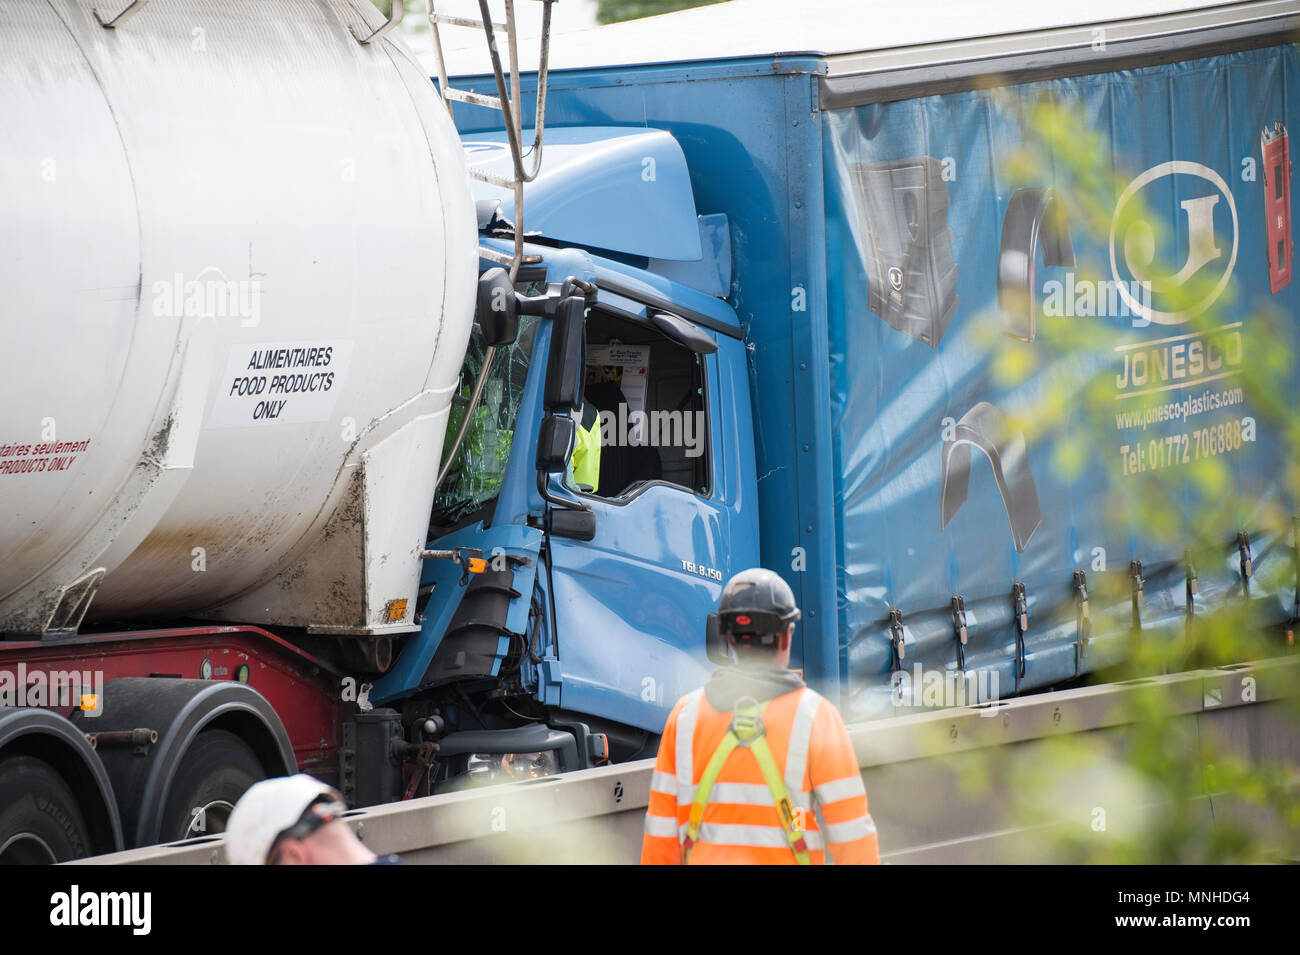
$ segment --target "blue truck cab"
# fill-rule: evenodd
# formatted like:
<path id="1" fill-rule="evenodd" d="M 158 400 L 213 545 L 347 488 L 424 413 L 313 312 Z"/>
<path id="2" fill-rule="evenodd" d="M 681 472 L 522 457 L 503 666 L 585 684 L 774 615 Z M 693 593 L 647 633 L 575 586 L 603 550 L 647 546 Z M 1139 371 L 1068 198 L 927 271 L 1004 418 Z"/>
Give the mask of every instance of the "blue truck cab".
<path id="1" fill-rule="evenodd" d="M 704 622 L 729 574 L 760 562 L 757 495 L 747 350 L 740 321 L 724 299 L 731 282 L 729 233 L 725 215 L 697 215 L 684 156 L 675 138 L 661 131 L 583 126 L 550 131 L 546 170 L 526 191 L 529 227 L 556 243 L 528 243 L 514 288 L 520 298 L 540 303 L 550 292 L 551 314 L 520 314 L 516 340 L 497 350 L 462 448 L 434 505 L 430 549 L 483 555 L 487 569 L 471 576 L 461 560 L 430 560 L 421 584 L 422 627 L 370 693 L 372 701 L 388 704 L 416 691 L 456 685 L 469 696 L 477 690 L 533 721 L 573 720 L 580 738 L 599 726 L 619 757 L 647 750 L 676 698 L 705 681 L 710 667 L 703 651 Z M 575 405 L 560 405 L 547 398 L 558 377 L 557 301 L 580 298 L 582 394 Z M 575 467 L 540 468 L 548 418 L 575 419 L 592 438 L 598 476 L 588 485 Z M 514 211 L 509 192 L 482 187 L 478 199 L 483 247 L 508 254 Z M 456 717 L 477 728 L 451 739 L 451 746 L 522 746 L 508 732 L 482 742 L 494 722 L 491 702 Z M 471 162 L 508 162 L 502 133 L 466 134 L 464 147 Z M 471 343 L 449 439 L 461 421 L 486 350 Z M 633 182 L 656 181 L 661 188 L 639 192 Z M 560 456 L 569 458 L 574 438 L 566 437 Z"/>
<path id="2" fill-rule="evenodd" d="M 1139 639 L 1178 639 L 1195 608 L 1249 593 L 1261 626 L 1297 618 L 1296 562 L 1290 528 L 1272 517 L 1295 510 L 1284 480 L 1286 443 L 1233 381 L 1259 353 L 1248 332 L 1259 309 L 1300 313 L 1290 276 L 1289 155 L 1262 179 L 1241 170 L 1279 155 L 1300 87 L 1295 8 L 1268 0 L 1219 8 L 1144 0 L 1139 11 L 1110 1 L 1088 15 L 1039 11 L 1032 28 L 1018 28 L 1019 6 L 1001 5 L 978 26 L 964 16 L 918 28 L 903 4 L 883 4 L 879 31 L 825 24 L 822 42 L 787 54 L 780 16 L 737 39 L 709 33 L 728 4 L 597 31 L 554 43 L 541 174 L 525 188 L 522 219 L 508 189 L 476 186 L 484 274 L 510 252 L 518 221 L 527 241 L 517 277 L 518 335 L 495 351 L 481 399 L 434 507 L 429 549 L 420 605 L 422 624 L 373 687 L 372 702 L 443 721 L 443 775 L 498 772 L 521 754 L 533 774 L 650 754 L 674 700 L 708 678 L 705 620 L 730 575 L 760 563 L 787 578 L 802 609 L 791 663 L 854 721 L 895 713 L 897 675 L 911 668 L 995 676 L 1000 696 L 1068 683 L 1124 660 Z M 1016 383 L 999 376 L 991 341 L 1038 361 L 1049 323 L 1101 322 L 1121 343 L 1091 358 L 1115 370 L 1114 426 L 1069 474 L 1056 466 L 1075 438 L 1068 424 L 1037 434 L 1019 423 L 1049 399 L 1052 365 Z M 1103 506 L 1115 493 L 1141 498 L 1151 455 L 1203 441 L 1229 463 L 1238 508 L 1209 552 L 1197 555 Z M 1118 178 L 1111 236 L 1083 223 L 1062 161 L 1015 172 L 1013 159 L 1031 147 L 1034 103 L 1066 104 Z M 1100 275 L 1126 288 L 1166 260 L 1206 277 L 1221 324 L 1206 330 L 1159 299 L 1081 314 L 1053 312 L 1050 296 Z M 453 112 L 470 166 L 505 169 L 501 115 L 458 104 Z M 452 441 L 487 352 L 476 336 L 468 351 Z M 1151 222 L 1129 227 L 1120 207 L 1140 193 Z M 465 76 L 456 85 L 491 93 L 492 76 Z M 1142 417 L 1155 394 L 1180 411 Z M 599 432 L 599 478 L 591 478 L 592 432 Z M 1170 245 L 1142 262 L 1140 239 Z M 1188 483 L 1182 508 L 1190 523 L 1198 505 Z"/>

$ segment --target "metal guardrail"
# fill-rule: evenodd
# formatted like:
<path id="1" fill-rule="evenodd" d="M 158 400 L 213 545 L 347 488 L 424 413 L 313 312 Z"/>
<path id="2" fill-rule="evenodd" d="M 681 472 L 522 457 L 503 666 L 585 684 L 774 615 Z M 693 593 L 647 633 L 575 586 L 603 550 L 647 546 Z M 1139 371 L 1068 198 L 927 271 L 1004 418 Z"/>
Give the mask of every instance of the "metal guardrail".
<path id="1" fill-rule="evenodd" d="M 1016 801 L 1016 766 L 1048 761 L 1054 741 L 1076 734 L 1091 734 L 1101 753 L 1122 751 L 1132 729 L 1131 704 L 1157 697 L 1168 720 L 1169 746 L 1186 748 L 1188 759 L 1201 759 L 1205 739 L 1219 738 L 1236 757 L 1252 762 L 1279 761 L 1300 774 L 1300 733 L 1293 709 L 1300 694 L 1300 656 L 1032 696 L 993 704 L 918 713 L 849 727 L 887 863 L 1054 862 L 1049 836 L 1074 829 L 1103 838 L 1122 836 L 1163 809 L 1115 759 L 1047 771 L 1035 778 L 1042 785 L 1042 810 L 1008 824 L 1003 808 Z M 400 854 L 407 863 L 636 863 L 654 760 L 643 760 L 527 782 L 423 798 L 350 812 L 346 819 L 375 852 Z M 224 861 L 219 836 L 81 860 L 95 864 L 219 864 Z M 1229 792 L 1198 795 L 1195 809 L 1211 827 L 1216 814 L 1245 811 Z M 969 785 L 974 778 L 989 780 L 986 787 Z M 1097 829 L 1098 809 L 1103 810 L 1105 825 Z"/>
<path id="2" fill-rule="evenodd" d="M 1300 657 L 1288 657 L 1033 696 L 985 706 L 933 712 L 850 727 L 886 861 L 901 863 L 1000 863 L 1069 861 L 1058 853 L 1062 838 L 1121 841 L 1150 828 L 1156 815 L 1170 808 L 1128 764 L 1126 750 L 1135 740 L 1133 714 L 1154 700 L 1162 717 L 1166 748 L 1186 764 L 1205 762 L 1216 743 L 1229 755 L 1255 767 L 1267 763 L 1289 766 L 1292 792 L 1300 792 Z M 1218 820 L 1259 815 L 1234 793 L 1203 791 L 1196 796 L 1190 809 L 1200 825 L 1213 828 Z M 1086 744 L 1075 756 L 1081 764 L 1063 763 L 1059 742 L 1070 737 Z M 1273 839 L 1266 819 L 1255 818 L 1261 840 Z"/>

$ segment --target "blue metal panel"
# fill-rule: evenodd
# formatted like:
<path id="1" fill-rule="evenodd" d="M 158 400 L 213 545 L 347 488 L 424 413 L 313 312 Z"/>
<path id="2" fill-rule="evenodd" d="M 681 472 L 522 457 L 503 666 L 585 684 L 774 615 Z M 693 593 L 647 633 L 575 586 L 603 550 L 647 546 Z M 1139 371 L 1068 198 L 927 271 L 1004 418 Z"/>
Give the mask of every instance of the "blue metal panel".
<path id="1" fill-rule="evenodd" d="M 377 703 L 386 703 L 411 694 L 420 688 L 421 681 L 455 612 L 459 607 L 466 588 L 460 582 L 462 567 L 448 560 L 431 560 L 425 562 L 421 585 L 434 584 L 434 591 L 427 603 L 421 631 L 410 638 L 388 672 L 375 682 L 370 698 Z M 519 634 L 527 631 L 529 602 L 536 577 L 538 550 L 542 537 L 541 531 L 516 524 L 496 524 L 487 530 L 480 522 L 444 536 L 434 544 L 439 548 L 469 547 L 482 549 L 489 556 L 498 552 L 527 561 L 515 567 L 514 586 L 523 596 L 511 602 L 505 628 Z M 508 649 L 508 637 L 499 644 L 494 675 Z"/>
<path id="2" fill-rule="evenodd" d="M 564 242 L 648 257 L 687 261 L 701 259 L 700 236 L 686 162 L 679 145 L 671 136 L 659 131 L 622 127 L 551 128 L 546 130 L 542 164 L 537 178 L 524 186 L 525 227 L 529 236 L 537 234 Z M 470 167 L 510 179 L 513 168 L 504 132 L 478 132 L 464 137 L 463 144 Z M 477 180 L 473 183 L 475 199 L 498 199 L 505 219 L 514 222 L 514 196 L 512 191 Z M 532 141 L 533 130 L 524 130 L 525 141 Z"/>
<path id="3" fill-rule="evenodd" d="M 698 217 L 699 235 L 703 253 L 698 260 L 686 262 L 652 258 L 646 267 L 651 273 L 663 275 L 673 280 L 700 290 L 713 297 L 724 298 L 730 293 L 732 276 L 730 233 L 729 223 L 724 213 Z"/>
<path id="4" fill-rule="evenodd" d="M 794 447 L 784 449 L 794 464 L 798 508 L 797 545 L 803 559 L 798 565 L 791 554 L 791 572 L 798 576 L 803 609 L 801 656 L 807 678 L 829 697 L 838 700 L 840 688 L 840 645 L 836 603 L 836 550 L 838 525 L 833 507 L 834 480 L 830 413 L 828 332 L 825 287 L 825 244 L 820 133 L 812 78 L 802 77 L 783 83 L 784 104 L 783 121 L 786 130 L 784 220 L 788 225 L 790 312 L 785 318 L 792 361 L 793 393 L 796 428 Z M 779 540 L 767 540 L 763 556 L 774 565 L 785 556 Z M 782 320 L 778 313 L 769 318 L 775 324 Z"/>
<path id="5" fill-rule="evenodd" d="M 735 313 L 726 303 L 681 283 L 647 271 L 643 271 L 612 261 L 593 258 L 595 274 L 598 282 L 605 277 L 615 279 L 620 286 L 639 294 L 666 300 L 691 310 L 713 321 L 739 332 L 740 326 Z"/>

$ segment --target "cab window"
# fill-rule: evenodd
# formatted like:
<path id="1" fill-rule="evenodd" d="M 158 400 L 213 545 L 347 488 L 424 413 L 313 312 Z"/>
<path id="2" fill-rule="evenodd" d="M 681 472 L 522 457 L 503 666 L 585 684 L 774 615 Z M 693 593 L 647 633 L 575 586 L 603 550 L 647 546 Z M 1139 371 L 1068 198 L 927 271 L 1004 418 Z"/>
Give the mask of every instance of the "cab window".
<path id="1" fill-rule="evenodd" d="M 627 500 L 651 482 L 663 482 L 708 497 L 711 487 L 711 455 L 702 357 L 649 327 L 596 309 L 587 314 L 587 360 L 584 407 L 576 416 L 580 429 L 566 478 L 571 489 L 612 500 Z"/>

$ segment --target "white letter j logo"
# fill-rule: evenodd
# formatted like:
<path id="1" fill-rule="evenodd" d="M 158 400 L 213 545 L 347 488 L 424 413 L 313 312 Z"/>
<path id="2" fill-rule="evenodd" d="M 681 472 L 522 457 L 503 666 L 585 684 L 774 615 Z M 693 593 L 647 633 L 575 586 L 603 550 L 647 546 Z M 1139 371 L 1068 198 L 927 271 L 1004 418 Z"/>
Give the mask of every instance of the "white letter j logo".
<path id="1" fill-rule="evenodd" d="M 1238 223 L 1234 198 L 1225 181 L 1213 170 L 1201 164 L 1187 161 L 1173 161 L 1147 169 L 1128 185 L 1117 202 L 1110 232 L 1110 258 L 1112 274 L 1120 294 L 1132 312 L 1158 324 L 1177 325 L 1208 309 L 1225 289 L 1236 261 Z M 1149 222 L 1140 218 L 1128 224 L 1122 239 L 1124 265 L 1132 279 L 1156 289 L 1180 288 L 1209 264 L 1222 258 L 1223 252 L 1217 245 L 1214 227 L 1214 211 L 1221 197 L 1226 199 L 1232 222 L 1232 250 L 1223 274 L 1210 292 L 1192 306 L 1181 311 L 1162 311 L 1133 297 L 1124 276 L 1120 274 L 1116 255 L 1117 233 L 1124 208 L 1148 185 L 1160 179 L 1175 175 L 1189 175 L 1211 184 L 1218 193 L 1184 200 L 1180 204 L 1187 221 L 1187 258 L 1177 273 L 1165 276 L 1152 275 L 1156 254 L 1156 235 Z"/>

